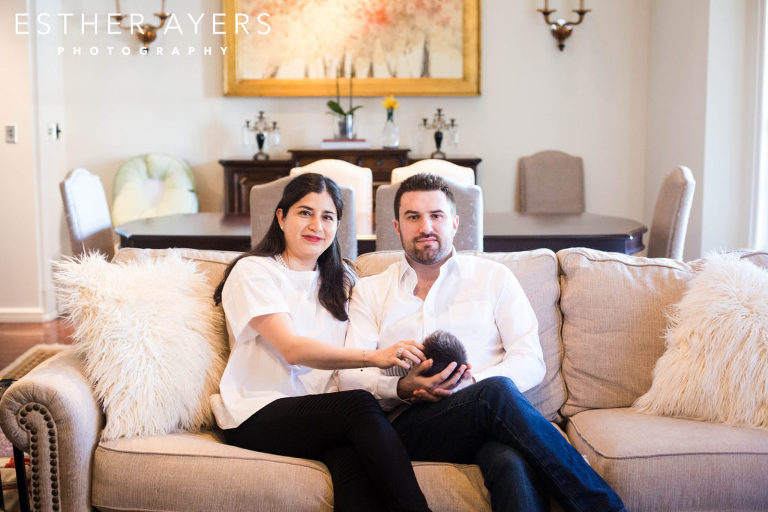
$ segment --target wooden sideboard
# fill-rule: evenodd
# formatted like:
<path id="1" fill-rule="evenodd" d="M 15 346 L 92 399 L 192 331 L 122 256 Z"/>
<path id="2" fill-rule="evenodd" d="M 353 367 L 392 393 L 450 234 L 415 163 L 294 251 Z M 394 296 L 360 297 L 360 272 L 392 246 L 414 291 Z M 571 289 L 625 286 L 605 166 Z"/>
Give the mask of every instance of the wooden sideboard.
<path id="1" fill-rule="evenodd" d="M 372 170 L 374 199 L 377 186 L 389 183 L 392 169 L 408 165 L 425 158 L 408 156 L 409 148 L 400 148 L 396 149 L 353 149 L 335 150 L 313 149 L 289 149 L 290 159 L 264 160 L 219 160 L 224 172 L 224 184 L 225 198 L 224 209 L 225 213 L 249 213 L 249 193 L 253 185 L 269 182 L 289 174 L 291 168 L 306 165 L 319 159 L 330 158 L 343 160 Z M 448 158 L 447 160 L 458 165 L 472 168 L 475 173 L 475 182 L 477 182 L 477 165 L 481 162 L 480 158 L 473 157 Z"/>

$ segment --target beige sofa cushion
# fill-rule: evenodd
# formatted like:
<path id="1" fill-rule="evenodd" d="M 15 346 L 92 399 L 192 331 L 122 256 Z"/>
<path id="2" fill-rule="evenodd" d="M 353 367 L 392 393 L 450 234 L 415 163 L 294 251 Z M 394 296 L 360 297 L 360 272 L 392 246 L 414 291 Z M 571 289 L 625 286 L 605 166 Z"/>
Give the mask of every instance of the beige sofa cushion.
<path id="1" fill-rule="evenodd" d="M 768 349 L 768 272 L 735 253 L 712 255 L 691 281 L 682 299 L 671 310 L 668 330 L 666 334 L 666 351 L 655 364 L 651 389 L 634 403 L 634 409 L 639 412 L 768 429 Z"/>
<path id="2" fill-rule="evenodd" d="M 768 503 L 768 487 L 765 482 L 768 471 L 768 430 L 738 427 L 682 419 L 640 414 L 630 409 L 588 410 L 573 416 L 567 425 L 567 433 L 572 443 L 580 453 L 586 455 L 591 465 L 620 495 L 629 511 L 655 510 L 684 511 L 709 510 L 765 510 Z"/>
<path id="3" fill-rule="evenodd" d="M 222 337 L 219 341 L 223 347 L 228 347 L 228 337 L 222 307 L 214 305 L 213 298 L 214 291 L 223 277 L 227 265 L 242 253 L 237 252 L 206 250 L 200 250 L 184 248 L 175 250 L 182 258 L 196 262 L 200 271 L 204 273 L 209 287 L 208 295 L 211 299 L 211 307 L 217 310 L 221 323 L 218 327 L 218 331 Z M 116 253 L 113 262 L 124 262 L 136 260 L 142 255 L 157 257 L 167 252 L 167 249 L 122 248 Z M 228 352 L 222 355 L 228 357 Z"/>
<path id="4" fill-rule="evenodd" d="M 177 253 L 183 258 L 197 262 L 200 270 L 206 273 L 208 283 L 211 285 L 211 298 L 215 288 L 219 283 L 222 278 L 227 265 L 242 253 L 237 252 L 206 250 L 184 249 L 176 249 Z M 141 255 L 148 255 L 152 257 L 156 257 L 165 253 L 168 249 L 151 249 L 129 248 L 122 248 L 116 254 L 113 261 L 131 261 L 136 259 Z"/>
<path id="5" fill-rule="evenodd" d="M 688 282 L 694 274 L 692 266 L 675 260 L 641 258 L 580 248 L 563 250 L 556 253 L 562 269 L 560 306 L 563 316 L 562 334 L 564 354 L 562 372 L 568 392 L 567 400 L 560 413 L 567 417 L 586 409 L 628 407 L 651 386 L 653 366 L 665 350 L 663 334 L 667 324 L 666 312 L 669 306 L 680 300 Z"/>
<path id="6" fill-rule="evenodd" d="M 560 340 L 560 326 L 561 318 L 558 306 L 559 289 L 557 261 L 554 252 L 544 249 L 529 251 L 510 253 L 484 253 L 472 251 L 462 251 L 461 254 L 474 255 L 495 261 L 505 265 L 512 271 L 520 283 L 533 307 L 539 323 L 539 336 L 543 351 L 546 368 L 546 374 L 542 383 L 525 393 L 534 406 L 551 422 L 559 419 L 558 410 L 565 400 L 565 389 L 560 369 L 562 358 L 562 346 Z M 364 276 L 381 272 L 401 257 L 403 251 L 381 251 L 362 255 L 356 261 L 358 274 Z"/>
<path id="7" fill-rule="evenodd" d="M 102 443 L 95 449 L 93 472 L 92 505 L 102 511 L 155 510 L 213 511 L 218 510 L 259 512 L 292 511 L 333 511 L 333 495 L 331 479 L 324 464 L 311 460 L 279 456 L 224 445 L 218 435 L 212 433 L 194 434 L 187 433 L 165 436 L 125 439 Z M 415 462 L 414 467 L 419 483 L 432 509 L 443 511 L 490 511 L 489 495 L 478 467 L 473 465 Z"/>
<path id="8" fill-rule="evenodd" d="M 764 250 L 760 250 L 756 251 L 738 251 L 742 259 L 745 259 L 762 268 L 768 269 L 768 251 Z"/>

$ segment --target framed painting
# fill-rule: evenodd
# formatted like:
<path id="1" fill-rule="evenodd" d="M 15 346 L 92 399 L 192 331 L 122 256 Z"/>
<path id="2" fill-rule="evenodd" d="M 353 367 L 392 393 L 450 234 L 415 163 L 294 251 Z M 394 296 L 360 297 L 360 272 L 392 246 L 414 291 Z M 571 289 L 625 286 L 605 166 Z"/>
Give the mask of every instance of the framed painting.
<path id="1" fill-rule="evenodd" d="M 356 96 L 398 95 L 403 96 L 467 96 L 480 94 L 480 0 L 224 0 L 225 40 L 224 91 L 229 96 L 334 96 L 340 83 L 345 95 L 352 86 Z"/>

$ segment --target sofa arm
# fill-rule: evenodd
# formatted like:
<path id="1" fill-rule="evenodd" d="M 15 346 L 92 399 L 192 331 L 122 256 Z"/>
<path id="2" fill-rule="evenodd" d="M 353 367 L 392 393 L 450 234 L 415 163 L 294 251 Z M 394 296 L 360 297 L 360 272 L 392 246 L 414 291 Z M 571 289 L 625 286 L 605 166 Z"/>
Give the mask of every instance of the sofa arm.
<path id="1" fill-rule="evenodd" d="M 8 388 L 0 401 L 0 426 L 7 437 L 15 446 L 30 454 L 31 471 L 32 509 L 39 510 L 90 511 L 92 468 L 92 456 L 104 424 L 104 415 L 73 349 L 69 348 L 44 362 Z"/>

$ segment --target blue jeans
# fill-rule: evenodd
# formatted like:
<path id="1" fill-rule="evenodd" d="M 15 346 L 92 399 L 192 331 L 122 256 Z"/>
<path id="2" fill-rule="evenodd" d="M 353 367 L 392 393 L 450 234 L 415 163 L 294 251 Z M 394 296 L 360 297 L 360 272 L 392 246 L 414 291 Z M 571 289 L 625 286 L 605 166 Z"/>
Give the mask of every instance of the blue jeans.
<path id="1" fill-rule="evenodd" d="M 475 456 L 474 463 L 480 467 L 487 487 L 491 495 L 491 506 L 493 511 L 500 512 L 520 511 L 529 512 L 546 512 L 550 511 L 549 500 L 549 493 L 539 477 L 521 454 L 513 448 L 497 441 L 489 441 L 480 446 Z"/>
<path id="2" fill-rule="evenodd" d="M 412 459 L 456 463 L 478 463 L 491 493 L 493 510 L 547 510 L 547 499 L 542 492 L 551 492 L 565 509 L 584 512 L 613 511 L 625 511 L 624 506 L 620 498 L 567 441 L 558 430 L 535 409 L 509 378 L 492 377 L 461 390 L 435 403 L 421 403 L 409 408 L 396 418 L 393 425 Z"/>

